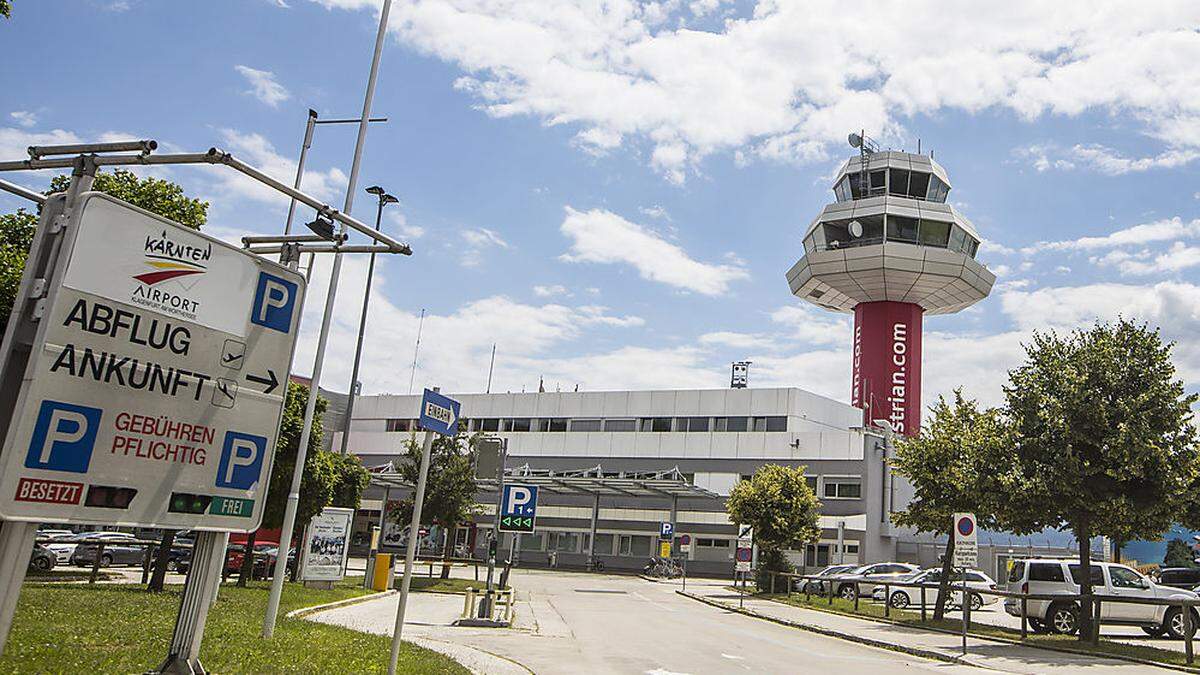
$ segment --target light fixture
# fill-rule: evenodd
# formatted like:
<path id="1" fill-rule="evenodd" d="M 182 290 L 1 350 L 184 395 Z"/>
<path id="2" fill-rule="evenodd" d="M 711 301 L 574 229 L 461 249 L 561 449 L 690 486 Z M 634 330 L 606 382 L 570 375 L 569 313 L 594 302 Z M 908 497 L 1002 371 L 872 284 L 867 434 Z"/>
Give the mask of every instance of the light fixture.
<path id="1" fill-rule="evenodd" d="M 334 232 L 334 226 L 331 221 L 319 215 L 312 221 L 305 225 L 315 234 L 327 240 L 333 241 L 335 239 Z"/>
<path id="2" fill-rule="evenodd" d="M 384 190 L 385 189 L 377 185 L 366 188 L 367 192 L 378 197 L 380 200 L 381 204 L 399 203 L 398 199 Z"/>

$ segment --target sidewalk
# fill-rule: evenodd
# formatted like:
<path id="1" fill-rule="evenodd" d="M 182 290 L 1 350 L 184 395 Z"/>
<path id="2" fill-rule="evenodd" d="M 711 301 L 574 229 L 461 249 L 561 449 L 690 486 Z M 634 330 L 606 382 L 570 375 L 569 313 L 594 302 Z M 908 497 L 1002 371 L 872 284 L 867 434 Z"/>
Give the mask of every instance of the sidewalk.
<path id="1" fill-rule="evenodd" d="M 1126 674 L 1160 672 L 1166 673 L 1175 670 L 1113 659 L 1066 653 L 974 637 L 968 637 L 968 653 L 963 657 L 961 649 L 961 636 L 901 626 L 792 606 L 747 595 L 743 600 L 744 611 L 761 618 L 775 621 L 806 630 L 925 657 L 966 664 L 1003 672 L 1033 675 L 1049 672 L 1069 674 L 1078 673 Z M 689 583 L 687 592 L 682 594 L 699 601 L 737 611 L 739 603 L 739 595 L 719 585 Z"/>

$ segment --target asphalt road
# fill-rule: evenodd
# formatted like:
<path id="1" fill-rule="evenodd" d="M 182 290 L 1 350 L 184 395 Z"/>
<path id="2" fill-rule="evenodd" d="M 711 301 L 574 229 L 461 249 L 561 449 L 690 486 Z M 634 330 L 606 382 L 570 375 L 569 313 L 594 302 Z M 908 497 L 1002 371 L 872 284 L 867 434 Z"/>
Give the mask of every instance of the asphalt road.
<path id="1" fill-rule="evenodd" d="M 518 591 L 525 630 L 469 629 L 414 625 L 409 634 L 469 645 L 516 661 L 539 673 L 632 673 L 652 675 L 719 673 L 775 673 L 828 672 L 840 675 L 937 672 L 942 673 L 980 672 L 973 668 L 922 659 L 802 631 L 713 608 L 674 594 L 675 586 L 655 584 L 633 577 L 516 570 L 511 581 Z M 396 602 L 384 599 L 322 613 L 317 620 L 353 626 L 361 630 L 390 635 Z"/>

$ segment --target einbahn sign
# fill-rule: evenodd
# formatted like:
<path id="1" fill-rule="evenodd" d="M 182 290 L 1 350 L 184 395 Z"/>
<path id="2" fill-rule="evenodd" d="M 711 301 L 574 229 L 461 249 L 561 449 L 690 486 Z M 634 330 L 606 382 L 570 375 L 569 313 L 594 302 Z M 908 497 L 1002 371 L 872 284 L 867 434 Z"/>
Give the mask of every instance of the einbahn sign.
<path id="1" fill-rule="evenodd" d="M 100 193 L 86 193 L 72 213 L 53 278 L 41 289 L 31 286 L 35 299 L 13 312 L 30 312 L 37 327 L 0 457 L 0 518 L 19 521 L 117 525 L 217 531 L 251 531 L 260 525 L 286 387 L 301 311 L 305 280 L 293 271 Z"/>

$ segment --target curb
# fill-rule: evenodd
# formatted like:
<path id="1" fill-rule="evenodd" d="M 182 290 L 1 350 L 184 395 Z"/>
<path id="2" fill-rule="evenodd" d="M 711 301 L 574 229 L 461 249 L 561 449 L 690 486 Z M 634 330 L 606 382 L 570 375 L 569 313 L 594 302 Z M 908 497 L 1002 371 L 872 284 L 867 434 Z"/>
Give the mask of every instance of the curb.
<path id="1" fill-rule="evenodd" d="M 960 656 L 878 641 L 825 628 L 774 617 L 749 610 L 736 608 L 689 593 L 676 591 L 680 594 L 711 606 L 777 623 L 834 637 L 943 661 L 986 668 Z M 1090 653 L 1025 642 L 1019 640 L 971 634 L 972 639 L 1028 647 L 1057 653 L 1127 662 L 1190 673 L 1200 672 L 1200 668 L 1195 668 L 1123 655 Z M 910 624 L 874 617 L 860 616 L 831 612 L 825 612 L 878 623 L 908 628 L 918 628 Z M 925 627 L 921 630 L 946 634 L 960 634 L 933 627 Z M 810 608 L 812 612 L 824 612 L 818 608 Z"/>
<path id="2" fill-rule="evenodd" d="M 399 593 L 395 590 L 389 590 L 370 594 L 364 595 L 294 610 L 285 614 L 285 618 L 301 618 L 311 614 L 330 609 L 353 605 L 368 601 L 386 597 Z"/>
<path id="3" fill-rule="evenodd" d="M 1080 656 L 1115 660 L 1189 673 L 1200 673 L 1200 666 L 1188 666 L 1116 654 L 1092 653 L 1046 645 L 1024 642 L 1020 640 L 996 636 L 983 636 L 971 634 L 973 639 L 1023 646 L 1058 653 Z M 852 617 L 883 624 L 914 628 L 911 624 L 899 622 L 879 617 L 860 616 L 826 611 L 818 608 L 811 608 L 815 611 Z M 945 634 L 959 635 L 962 633 L 930 626 L 926 626 L 922 629 Z M 769 601 L 787 605 L 772 599 Z"/>
<path id="4" fill-rule="evenodd" d="M 717 608 L 772 622 L 778 624 L 879 648 L 958 665 L 980 666 L 960 657 L 938 651 L 912 647 L 837 631 L 818 626 L 787 620 L 732 606 L 691 593 L 680 591 L 675 592 L 680 595 Z"/>

